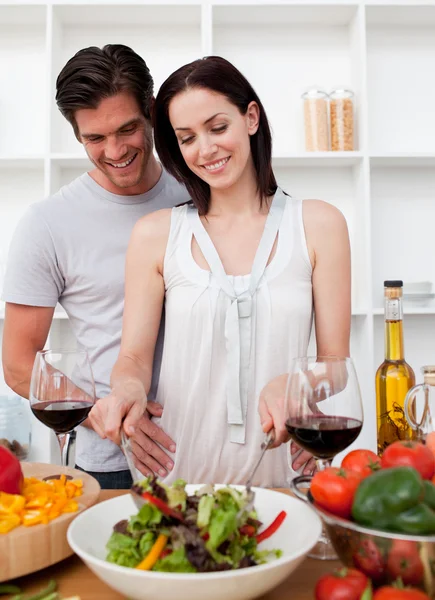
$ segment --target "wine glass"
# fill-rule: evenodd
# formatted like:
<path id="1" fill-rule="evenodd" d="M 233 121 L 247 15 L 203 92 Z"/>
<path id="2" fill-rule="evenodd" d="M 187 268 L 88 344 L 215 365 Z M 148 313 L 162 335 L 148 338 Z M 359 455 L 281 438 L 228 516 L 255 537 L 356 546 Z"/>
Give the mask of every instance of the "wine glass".
<path id="1" fill-rule="evenodd" d="M 356 372 L 352 359 L 346 357 L 319 356 L 315 357 L 300 357 L 293 360 L 287 383 L 285 406 L 286 428 L 292 440 L 314 456 L 318 470 L 323 470 L 331 465 L 334 457 L 354 442 L 361 432 L 363 421 L 363 410 L 360 390 Z M 333 559 L 337 558 L 331 543 L 323 531 L 322 537 L 309 556 L 322 559 Z"/>
<path id="2" fill-rule="evenodd" d="M 37 352 L 35 357 L 30 384 L 30 403 L 31 409 L 36 418 L 44 424 L 54 430 L 59 443 L 62 466 L 67 466 L 67 456 L 70 437 L 73 430 L 86 419 L 95 401 L 95 386 L 91 367 L 88 355 L 85 350 L 60 350 L 52 349 Z"/>

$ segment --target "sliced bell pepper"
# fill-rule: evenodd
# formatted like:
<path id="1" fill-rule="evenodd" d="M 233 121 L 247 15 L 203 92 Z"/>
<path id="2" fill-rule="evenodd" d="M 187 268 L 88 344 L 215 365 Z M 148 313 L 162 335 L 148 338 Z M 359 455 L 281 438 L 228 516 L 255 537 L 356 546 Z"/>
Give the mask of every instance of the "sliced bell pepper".
<path id="1" fill-rule="evenodd" d="M 147 555 L 136 567 L 136 569 L 143 570 L 151 570 L 154 565 L 158 560 L 166 545 L 169 538 L 161 533 L 152 547 L 150 551 Z"/>
<path id="2" fill-rule="evenodd" d="M 285 519 L 287 515 L 286 511 L 281 511 L 277 516 L 273 522 L 263 531 L 256 536 L 257 544 L 267 539 L 277 531 L 277 530 Z"/>
<path id="3" fill-rule="evenodd" d="M 173 509 L 165 502 L 159 498 L 154 496 L 148 492 L 144 491 L 141 495 L 143 499 L 144 499 L 153 504 L 164 514 L 168 516 L 178 520 L 184 523 L 184 518 L 181 512 L 177 511 Z"/>
<path id="4" fill-rule="evenodd" d="M 240 527 L 239 531 L 241 535 L 245 535 L 249 537 L 254 537 L 256 533 L 256 528 L 252 525 L 246 524 L 241 527 Z"/>

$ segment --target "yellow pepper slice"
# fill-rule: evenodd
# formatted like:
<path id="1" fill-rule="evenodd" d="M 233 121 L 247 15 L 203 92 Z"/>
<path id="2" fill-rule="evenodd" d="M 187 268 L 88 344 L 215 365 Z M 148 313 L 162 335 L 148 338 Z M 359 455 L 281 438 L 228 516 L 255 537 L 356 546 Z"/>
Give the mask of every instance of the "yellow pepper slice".
<path id="1" fill-rule="evenodd" d="M 151 570 L 154 565 L 157 561 L 160 555 L 165 547 L 168 540 L 168 537 L 162 534 L 160 534 L 148 554 L 135 568 L 141 570 Z"/>

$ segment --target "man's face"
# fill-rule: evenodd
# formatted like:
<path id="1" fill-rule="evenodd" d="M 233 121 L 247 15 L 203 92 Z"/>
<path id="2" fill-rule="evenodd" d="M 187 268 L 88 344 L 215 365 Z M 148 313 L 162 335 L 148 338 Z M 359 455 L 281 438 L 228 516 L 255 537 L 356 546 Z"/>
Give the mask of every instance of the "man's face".
<path id="1" fill-rule="evenodd" d="M 90 159 L 97 169 L 93 174 L 96 181 L 107 190 L 113 193 L 121 195 L 133 195 L 142 193 L 148 189 L 146 183 L 147 168 L 149 164 L 153 146 L 151 123 L 143 115 L 134 97 L 125 91 L 116 95 L 102 100 L 96 109 L 81 109 L 74 112 L 80 139 Z"/>

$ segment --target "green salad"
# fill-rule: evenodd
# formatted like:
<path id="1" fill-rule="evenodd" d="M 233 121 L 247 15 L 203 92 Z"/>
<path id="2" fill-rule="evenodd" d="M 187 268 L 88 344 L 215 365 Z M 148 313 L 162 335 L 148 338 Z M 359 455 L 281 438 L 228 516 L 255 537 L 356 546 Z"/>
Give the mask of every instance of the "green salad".
<path id="1" fill-rule="evenodd" d="M 246 492 L 227 487 L 216 489 L 210 485 L 204 486 L 191 496 L 185 492 L 186 482 L 177 479 L 170 487 L 154 478 L 148 478 L 133 486 L 132 491 L 142 496 L 146 501 L 137 513 L 129 519 L 117 523 L 107 544 L 107 561 L 123 566 L 152 571 L 186 573 L 219 571 L 244 568 L 264 563 L 269 559 L 281 556 L 281 550 L 259 550 L 258 545 L 273 534 L 285 518 L 286 514 L 283 510 L 266 529 L 262 530 L 262 523 L 258 520 L 255 509 L 248 506 Z"/>

